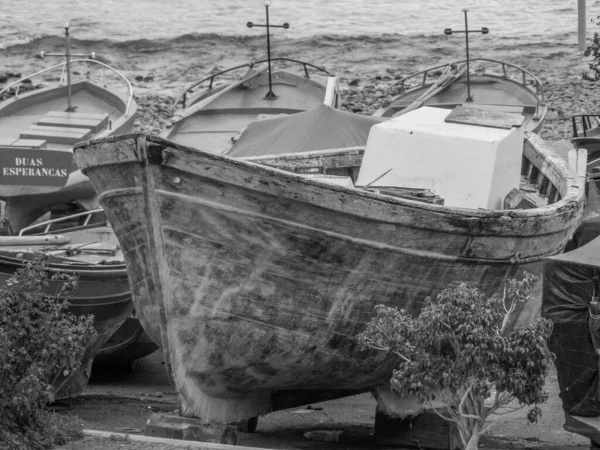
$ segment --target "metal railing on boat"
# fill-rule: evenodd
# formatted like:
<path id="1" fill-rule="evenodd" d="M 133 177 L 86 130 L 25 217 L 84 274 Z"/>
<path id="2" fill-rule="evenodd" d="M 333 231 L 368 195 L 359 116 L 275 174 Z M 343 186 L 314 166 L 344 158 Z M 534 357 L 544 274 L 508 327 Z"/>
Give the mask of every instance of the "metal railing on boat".
<path id="1" fill-rule="evenodd" d="M 188 93 L 198 86 L 208 81 L 210 82 L 206 90 L 209 91 L 213 89 L 213 85 L 215 78 L 234 71 L 244 68 L 250 69 L 259 64 L 266 63 L 268 59 L 246 63 L 220 71 L 214 74 L 208 76 L 190 85 L 174 102 L 172 108 L 176 109 L 178 104 L 181 102 L 184 109 L 186 106 L 186 101 Z M 315 69 L 319 72 L 322 72 L 328 76 L 334 76 L 334 75 L 322 67 L 309 63 L 293 59 L 281 57 L 283 58 L 271 58 L 271 62 L 289 62 L 302 65 L 304 69 L 305 77 L 309 78 L 309 68 Z"/>
<path id="2" fill-rule="evenodd" d="M 1 90 L 0 91 L 0 96 L 9 92 L 12 88 L 16 86 L 15 90 L 14 97 L 18 97 L 21 84 L 26 80 L 30 80 L 38 76 L 55 70 L 61 68 L 62 72 L 59 82 L 59 87 L 65 84 L 67 62 L 64 62 L 42 70 L 22 78 L 12 83 Z M 75 59 L 70 61 L 70 64 L 78 63 L 97 64 L 103 68 L 103 75 L 104 73 L 104 69 L 107 69 L 114 73 L 125 83 L 127 90 L 127 98 L 125 104 L 125 108 L 124 115 L 128 113 L 130 105 L 133 99 L 133 88 L 129 80 L 119 71 L 106 64 L 91 58 L 84 58 L 80 59 Z M 99 83 L 103 83 L 104 81 L 91 76 L 89 72 L 87 72 L 86 76 L 82 78 L 98 82 Z"/>
<path id="3" fill-rule="evenodd" d="M 67 231 L 78 230 L 95 227 L 109 225 L 104 215 L 104 211 L 102 208 L 82 212 L 38 223 L 22 229 L 19 233 L 18 236 L 35 235 L 42 235 L 59 231 L 63 232 Z M 79 219 L 80 223 L 74 227 L 68 227 L 52 230 L 52 225 L 63 223 L 71 222 L 75 219 Z M 103 214 L 103 221 L 90 223 L 95 214 Z M 42 231 L 32 233 L 31 230 L 42 229 Z"/>
<path id="4" fill-rule="evenodd" d="M 600 138 L 600 133 L 597 132 L 600 131 L 600 114 L 576 114 L 571 117 L 573 130 L 573 138 L 584 137 L 588 137 L 588 132 L 594 129 L 598 131 L 592 136 Z M 579 118 L 581 127 L 582 135 L 579 134 L 579 127 L 577 123 Z"/>
<path id="5" fill-rule="evenodd" d="M 504 78 L 510 79 L 528 88 L 533 84 L 535 87 L 535 92 L 542 100 L 542 83 L 537 77 L 527 70 L 515 65 L 506 62 L 485 58 L 476 58 L 470 59 L 471 65 L 479 62 L 483 62 L 495 64 L 501 66 L 502 74 Z M 427 84 L 427 78 L 430 74 L 435 72 L 437 77 L 438 71 L 452 64 L 457 65 L 466 63 L 466 59 L 443 64 L 433 67 L 424 70 L 407 76 L 397 81 L 388 87 L 388 92 L 394 88 L 398 88 L 402 91 L 406 90 L 405 86 L 407 81 L 418 77 L 422 77 L 422 81 L 410 87 L 411 89 Z M 514 69 L 520 73 L 520 77 L 510 77 L 507 68 Z M 477 73 L 477 68 L 473 69 Z M 529 78 L 532 82 L 527 82 Z"/>

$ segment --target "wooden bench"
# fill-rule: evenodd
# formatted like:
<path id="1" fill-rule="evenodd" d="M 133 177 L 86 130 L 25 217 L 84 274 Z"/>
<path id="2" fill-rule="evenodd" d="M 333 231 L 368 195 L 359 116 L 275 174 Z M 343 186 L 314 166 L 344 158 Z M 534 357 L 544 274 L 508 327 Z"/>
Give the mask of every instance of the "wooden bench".
<path id="1" fill-rule="evenodd" d="M 89 129 L 94 133 L 107 126 L 109 118 L 109 114 L 105 113 L 101 114 L 96 114 L 75 112 L 51 111 L 44 117 L 37 122 L 38 125 L 43 126 L 61 127 L 84 128 Z"/>
<path id="2" fill-rule="evenodd" d="M 18 140 L 11 143 L 10 145 L 13 146 L 23 147 L 34 148 L 42 149 L 47 147 L 47 141 L 43 139 L 18 139 Z"/>
<path id="3" fill-rule="evenodd" d="M 86 140 L 92 136 L 92 130 L 88 128 L 76 128 L 51 126 L 32 125 L 20 134 L 20 139 L 42 139 L 55 144 L 73 145 L 78 142 Z"/>

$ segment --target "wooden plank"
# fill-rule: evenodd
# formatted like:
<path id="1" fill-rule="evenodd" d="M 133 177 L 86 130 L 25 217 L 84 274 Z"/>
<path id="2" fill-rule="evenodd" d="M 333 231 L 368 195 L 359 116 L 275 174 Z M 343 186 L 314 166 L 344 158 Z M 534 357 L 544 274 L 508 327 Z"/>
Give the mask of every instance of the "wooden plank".
<path id="1" fill-rule="evenodd" d="M 94 133 L 106 126 L 108 119 L 108 114 L 103 118 L 90 118 L 68 117 L 61 117 L 47 116 L 39 120 L 36 124 L 43 126 L 63 127 L 82 128 L 86 128 L 91 129 Z"/>
<path id="2" fill-rule="evenodd" d="M 47 146 L 47 141 L 42 139 L 20 139 L 10 144 L 13 146 L 27 147 L 36 148 L 46 148 Z"/>
<path id="3" fill-rule="evenodd" d="M 505 105 L 487 104 L 483 104 L 471 103 L 467 106 L 470 108 L 475 109 L 487 110 L 491 111 L 508 112 L 522 114 L 525 108 L 523 105 Z M 531 105 L 531 107 L 535 108 L 535 105 Z"/>
<path id="4" fill-rule="evenodd" d="M 0 247 L 15 246 L 45 245 L 62 245 L 67 244 L 71 241 L 69 237 L 61 235 L 43 235 L 41 236 L 4 236 L 0 237 Z"/>
<path id="5" fill-rule="evenodd" d="M 464 105 L 456 107 L 446 118 L 444 122 L 452 123 L 474 125 L 491 127 L 496 128 L 509 129 L 515 126 L 519 126 L 523 125 L 525 118 L 522 114 L 507 112 L 488 110 L 478 107 L 474 108 Z"/>
<path id="6" fill-rule="evenodd" d="M 60 144 L 70 145 L 90 138 L 92 134 L 92 130 L 87 128 L 71 128 L 33 125 L 19 135 L 21 139 L 44 139 L 50 142 Z"/>
<path id="7" fill-rule="evenodd" d="M 71 118 L 90 119 L 103 120 L 110 116 L 106 113 L 99 113 L 97 114 L 91 113 L 75 112 L 57 111 L 52 111 L 47 113 L 46 117 L 54 117 Z"/>

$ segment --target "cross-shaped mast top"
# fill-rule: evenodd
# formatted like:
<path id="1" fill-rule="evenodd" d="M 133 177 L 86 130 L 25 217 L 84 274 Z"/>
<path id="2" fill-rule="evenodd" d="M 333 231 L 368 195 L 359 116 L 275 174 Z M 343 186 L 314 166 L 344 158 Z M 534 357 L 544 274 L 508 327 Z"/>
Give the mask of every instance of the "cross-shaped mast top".
<path id="1" fill-rule="evenodd" d="M 71 56 L 82 57 L 86 57 L 95 58 L 95 53 L 85 54 L 74 54 L 70 53 L 70 44 L 69 25 L 68 21 L 65 26 L 65 44 L 66 48 L 65 53 L 49 53 L 41 52 L 41 57 L 43 58 L 46 56 L 55 56 L 66 57 L 67 88 L 68 106 L 66 110 L 68 112 L 74 112 L 77 107 L 72 105 L 71 86 L 71 79 L 70 60 Z"/>
<path id="2" fill-rule="evenodd" d="M 269 0 L 265 0 L 264 4 L 266 12 L 266 24 L 255 24 L 252 22 L 247 22 L 247 27 L 251 28 L 254 27 L 265 27 L 267 30 L 267 41 L 268 63 L 269 87 L 269 92 L 266 94 L 265 99 L 276 99 L 277 95 L 274 94 L 272 90 L 271 64 L 270 47 L 270 28 L 274 27 L 288 29 L 290 24 L 286 22 L 281 25 L 271 25 L 269 22 L 269 8 L 270 4 Z"/>
<path id="3" fill-rule="evenodd" d="M 473 100 L 470 93 L 470 84 L 469 61 L 469 50 L 468 37 L 469 33 L 474 33 L 488 34 L 490 30 L 486 27 L 483 27 L 479 30 L 469 30 L 468 28 L 467 15 L 468 9 L 463 9 L 465 21 L 465 30 L 453 30 L 450 28 L 446 28 L 443 32 L 447 35 L 451 35 L 454 33 L 465 33 L 466 43 L 467 67 L 467 97 L 466 102 L 472 102 Z"/>

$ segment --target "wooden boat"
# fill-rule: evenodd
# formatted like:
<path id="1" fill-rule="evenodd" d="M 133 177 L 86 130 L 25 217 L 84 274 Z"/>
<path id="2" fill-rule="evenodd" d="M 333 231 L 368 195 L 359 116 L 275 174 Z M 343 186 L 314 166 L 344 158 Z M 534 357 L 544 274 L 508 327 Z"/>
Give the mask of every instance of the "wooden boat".
<path id="1" fill-rule="evenodd" d="M 32 259 L 34 251 L 45 250 L 48 260 L 48 268 L 50 272 L 59 272 L 77 275 L 80 280 L 68 310 L 75 315 L 94 315 L 94 326 L 96 334 L 88 343 L 81 368 L 78 372 L 67 378 L 60 378 L 56 385 L 56 399 L 78 394 L 85 386 L 91 373 L 91 366 L 96 354 L 131 315 L 133 306 L 126 268 L 114 234 L 108 225 L 102 210 L 96 210 L 34 225 L 23 230 L 19 236 L 8 236 L 0 237 L 0 286 L 4 286 L 6 282 L 22 265 L 22 261 Z M 48 293 L 56 292 L 58 281 L 49 281 Z M 60 234 L 52 234 L 52 229 L 62 225 Z"/>
<path id="2" fill-rule="evenodd" d="M 153 340 L 160 342 L 176 388 L 182 397 L 182 414 L 221 423 L 239 422 L 273 410 L 373 389 L 386 383 L 396 362 L 377 352 L 358 352 L 356 338 L 373 315 L 375 305 L 387 303 L 417 314 L 425 298 L 462 281 L 473 283 L 490 295 L 499 291 L 508 277 L 517 277 L 526 270 L 539 275 L 543 258 L 560 253 L 581 219 L 585 203 L 581 165 L 585 165 L 585 152 L 571 159 L 571 168 L 533 133 L 525 139 L 521 172 L 525 183 L 533 184 L 546 205 L 529 209 L 491 210 L 447 206 L 418 190 L 364 187 L 359 189 L 322 181 L 331 172 L 355 177 L 365 158 L 363 149 L 341 149 L 243 160 L 194 149 L 158 137 L 142 135 L 118 136 L 76 145 L 75 161 L 91 180 L 122 247 L 127 262 L 138 317 Z"/>
<path id="3" fill-rule="evenodd" d="M 0 200 L 6 201 L 4 217 L 10 222 L 12 230 L 16 233 L 42 215 L 50 206 L 79 200 L 83 203 L 92 203 L 95 194 L 88 180 L 77 169 L 72 159 L 72 147 L 74 143 L 94 137 L 100 137 L 132 131 L 137 107 L 130 82 L 117 70 L 91 56 L 71 54 L 69 48 L 68 25 L 66 55 L 46 55 L 51 56 L 66 56 L 66 61 L 23 78 L 7 86 L 0 91 L 0 98 L 13 95 L 0 104 Z M 21 92 L 23 86 L 30 86 L 53 75 L 60 79 L 57 85 Z M 101 73 L 102 78 L 90 74 Z"/>
<path id="4" fill-rule="evenodd" d="M 93 360 L 95 368 L 110 369 L 123 369 L 130 371 L 134 369 L 136 361 L 156 351 L 159 346 L 152 342 L 139 322 L 135 317 L 135 310 L 97 351 Z M 102 232 L 110 234 L 110 240 L 114 243 L 116 239 L 102 209 L 96 209 L 34 224 L 22 230 L 18 235 L 23 236 L 36 236 L 45 237 L 55 235 L 68 236 L 75 231 L 101 227 Z M 120 258 L 117 264 L 113 265 L 113 269 L 117 268 L 123 272 L 127 269 L 122 265 L 123 261 L 122 253 L 118 252 Z M 116 281 L 121 284 L 122 272 Z"/>
<path id="5" fill-rule="evenodd" d="M 574 234 L 573 238 L 567 247 L 568 252 L 586 244 L 600 235 L 600 115 L 592 114 L 578 114 L 571 117 L 573 133 L 571 141 L 575 148 L 586 149 L 588 153 L 586 194 L 588 202 L 588 206 L 584 220 L 582 224 Z"/>
<path id="6" fill-rule="evenodd" d="M 188 87 L 175 102 L 175 107 L 182 106 L 175 116 L 172 127 L 164 133 L 164 137 L 178 143 L 199 148 L 215 153 L 223 153 L 230 149 L 248 125 L 257 119 L 280 114 L 292 114 L 313 109 L 322 104 L 337 108 L 340 104 L 336 77 L 325 69 L 309 63 L 287 58 L 273 58 L 275 68 L 271 71 L 259 65 L 268 60 L 236 66 L 208 76 Z M 247 70 L 245 74 L 235 81 L 212 87 L 215 80 L 243 69 Z M 299 75 L 289 69 L 280 67 L 284 63 L 298 65 L 304 70 L 304 75 Z M 309 77 L 310 71 L 326 78 L 324 82 Z M 193 90 L 206 83 L 208 87 L 191 95 Z M 267 96 L 268 92 L 274 92 L 276 97 Z M 272 91 L 268 86 L 271 78 Z"/>
<path id="7" fill-rule="evenodd" d="M 485 58 L 471 58 L 469 80 L 470 81 L 471 105 L 482 105 L 488 110 L 492 108 L 498 111 L 521 112 L 525 117 L 525 131 L 539 132 L 543 124 L 547 111 L 547 105 L 543 102 L 542 85 L 539 79 L 528 71 L 512 64 Z M 389 104 L 375 112 L 375 116 L 392 117 L 423 105 L 451 109 L 468 101 L 466 60 L 435 66 L 400 79 L 388 88 L 388 94 L 394 97 Z"/>

